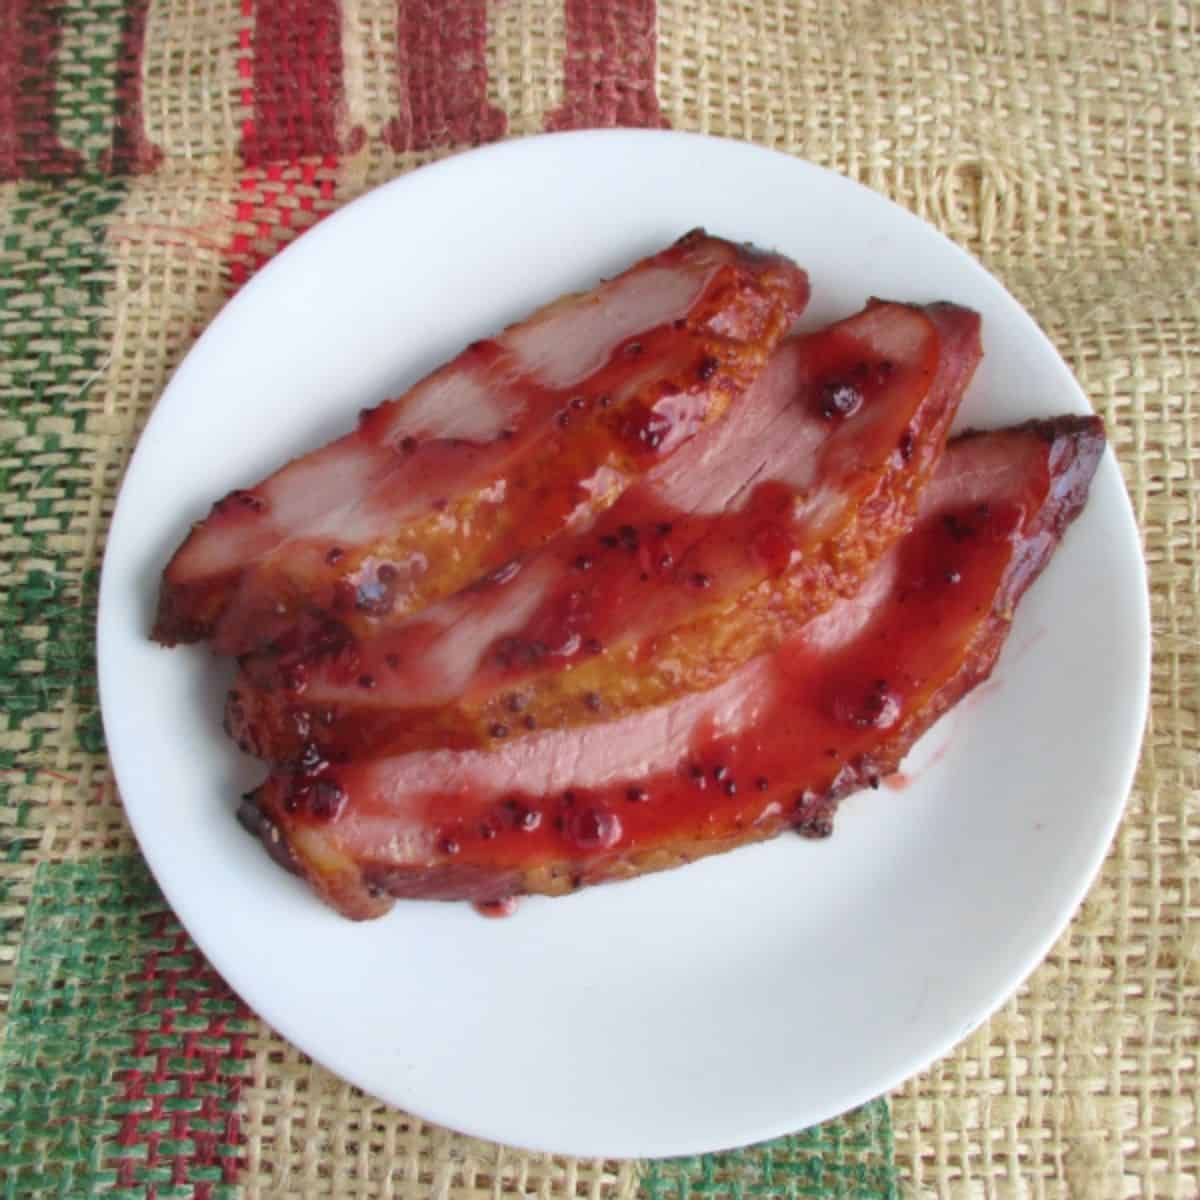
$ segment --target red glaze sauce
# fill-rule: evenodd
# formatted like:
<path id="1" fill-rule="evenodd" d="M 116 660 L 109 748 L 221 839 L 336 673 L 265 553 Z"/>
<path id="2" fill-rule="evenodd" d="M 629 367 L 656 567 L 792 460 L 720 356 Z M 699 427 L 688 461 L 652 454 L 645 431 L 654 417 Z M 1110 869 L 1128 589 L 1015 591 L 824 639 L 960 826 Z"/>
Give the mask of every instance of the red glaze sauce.
<path id="1" fill-rule="evenodd" d="M 1019 512 L 1011 506 L 946 514 L 927 523 L 903 543 L 896 583 L 866 630 L 837 652 L 807 648 L 799 638 L 776 655 L 774 703 L 753 729 L 728 738 L 711 732 L 695 738 L 688 761 L 673 771 L 637 781 L 635 797 L 626 781 L 602 790 L 574 790 L 557 797 L 510 795 L 482 815 L 497 831 L 485 840 L 466 822 L 449 821 L 464 862 L 479 848 L 490 862 L 505 861 L 507 843 L 515 859 L 599 854 L 626 845 L 646 846 L 692 833 L 697 839 L 741 832 L 746 826 L 781 816 L 802 820 L 807 792 L 819 798 L 834 789 L 847 771 L 877 785 L 881 771 L 891 771 L 896 742 L 907 750 L 906 722 L 922 713 L 932 696 L 961 666 L 965 643 L 990 616 L 996 591 L 1010 559 Z M 462 797 L 430 800 L 429 821 L 440 826 L 447 811 L 462 811 Z M 542 814 L 535 825 L 527 815 Z"/>
<path id="2" fill-rule="evenodd" d="M 808 523 L 795 515 L 797 489 L 772 479 L 755 485 L 743 507 L 697 516 L 665 506 L 649 487 L 638 486 L 599 519 L 587 533 L 561 541 L 555 557 L 569 568 L 524 627 L 495 645 L 475 683 L 482 691 L 514 682 L 542 665 L 561 666 L 598 654 L 618 639 L 647 626 L 650 613 L 654 628 L 663 630 L 697 614 L 700 603 L 716 604 L 721 598 L 738 594 L 753 581 L 781 575 L 805 546 Z M 937 339 L 930 338 L 923 357 L 903 366 L 872 352 L 862 341 L 835 328 L 806 340 L 807 377 L 814 382 L 800 390 L 797 401 L 814 405 L 821 419 L 835 425 L 883 399 L 899 408 L 906 406 L 937 366 Z M 826 483 L 819 462 L 813 475 Z M 859 445 L 855 455 L 871 459 Z"/>
<path id="3" fill-rule="evenodd" d="M 614 725 L 606 748 L 603 733 L 563 731 L 513 747 L 511 754 L 430 754 L 340 765 L 315 758 L 299 771 L 279 771 L 243 806 L 269 851 L 303 874 L 330 902 L 351 917 L 379 915 L 387 895 L 489 901 L 527 891 L 552 892 L 668 866 L 791 828 L 814 838 L 829 835 L 838 798 L 864 785 L 878 787 L 916 740 L 939 716 L 987 676 L 1004 642 L 1014 608 L 1082 507 L 1104 443 L 1102 424 L 1095 418 L 1068 417 L 957 441 L 926 494 L 923 516 L 856 594 L 738 675 L 705 706 L 688 697 L 660 715 L 662 726 Z M 553 790 L 512 788 L 521 778 L 563 780 Z M 638 768 L 658 744 L 670 766 Z M 571 778 L 612 780 L 601 787 L 570 786 Z M 619 738 L 631 738 L 628 754 L 620 752 Z"/>
<path id="4" fill-rule="evenodd" d="M 471 666 L 461 694 L 441 693 L 420 705 L 445 678 L 422 678 L 448 617 L 413 621 L 365 642 L 351 642 L 319 664 L 316 698 L 259 696 L 269 759 L 290 762 L 298 748 L 286 728 L 286 710 L 307 713 L 318 745 L 332 753 L 379 755 L 434 745 L 463 748 L 534 730 L 542 723 L 588 723 L 665 699 L 670 680 L 653 677 L 664 637 L 672 640 L 666 657 L 688 661 L 686 689 L 707 686 L 774 642 L 857 582 L 869 562 L 907 518 L 909 497 L 941 445 L 940 434 L 953 410 L 947 386 L 930 389 L 930 374 L 969 371 L 976 360 L 976 318 L 962 312 L 963 340 L 941 360 L 934 324 L 904 308 L 886 318 L 916 342 L 903 363 L 876 352 L 867 339 L 836 327 L 805 339 L 787 386 L 807 412 L 808 428 L 831 427 L 816 440 L 810 487 L 768 479 L 754 485 L 742 502 L 713 513 L 687 513 L 669 505 L 651 482 L 634 485 L 584 533 L 562 536 L 531 561 L 510 560 L 475 588 L 471 608 L 456 609 L 452 623 L 486 619 L 492 609 L 504 614 L 524 586 L 523 571 L 551 579 L 530 617 L 495 640 Z M 711 631 L 696 622 L 714 620 L 740 595 L 737 617 L 746 632 L 728 640 L 719 659 L 710 650 L 696 657 L 693 643 L 709 645 Z M 814 518 L 802 503 L 818 489 L 838 498 L 845 516 Z M 561 671 L 604 656 L 588 680 Z M 323 704 L 335 715 L 327 725 L 314 725 L 310 707 Z M 752 594 L 759 583 L 779 579 L 780 595 Z M 381 685 L 377 691 L 357 686 L 364 677 Z M 861 316 L 846 324 L 859 329 Z"/>
<path id="5" fill-rule="evenodd" d="M 972 641 L 991 624 L 994 601 L 1010 565 L 1022 510 L 1010 503 L 956 510 L 925 521 L 894 551 L 895 579 L 865 628 L 838 649 L 810 645 L 799 636 L 772 657 L 773 699 L 764 715 L 749 728 L 728 737 L 710 729 L 697 731 L 686 759 L 673 770 L 599 789 L 571 789 L 557 795 L 431 795 L 416 826 L 434 829 L 441 860 L 506 867 L 545 861 L 601 862 L 606 855 L 662 843 L 739 837 L 756 825 L 768 833 L 787 823 L 817 837 L 829 833 L 829 795 L 865 783 L 876 787 L 931 720 L 930 707 L 964 667 Z M 343 773 L 357 813 L 387 817 L 388 803 L 353 783 L 356 769 L 319 763 L 317 780 L 299 778 L 290 803 L 298 820 L 326 825 L 335 838 Z"/>
<path id="6" fill-rule="evenodd" d="M 678 244 L 629 272 L 676 271 L 696 281 L 685 313 L 611 342 L 600 365 L 581 362 L 579 380 L 547 386 L 509 347 L 535 327 L 473 344 L 443 372 L 467 374 L 477 382 L 493 385 L 502 410 L 470 437 L 416 436 L 406 431 L 404 398 L 364 412 L 355 431 L 265 480 L 251 493 L 233 493 L 196 528 L 167 568 L 155 636 L 167 642 L 212 634 L 218 652 L 242 653 L 276 638 L 303 611 L 337 612 L 361 633 L 368 623 L 447 594 L 556 532 L 581 504 L 598 503 L 581 485 L 601 466 L 634 474 L 669 452 L 725 407 L 745 387 L 808 299 L 804 274 L 784 259 L 756 260 L 728 246 L 690 258 L 700 238 Z M 395 520 L 355 543 L 308 533 L 321 512 L 273 512 L 272 491 L 304 478 L 338 496 L 337 483 L 348 471 L 359 497 L 357 515 L 376 513 Z M 366 605 L 360 604 L 362 580 L 352 578 L 365 554 L 386 559 L 395 551 L 398 576 L 392 593 L 369 591 Z M 246 522 L 245 497 L 262 531 L 242 529 L 235 554 L 220 571 L 211 570 L 209 551 Z M 427 550 L 425 571 L 408 570 L 408 551 Z"/>

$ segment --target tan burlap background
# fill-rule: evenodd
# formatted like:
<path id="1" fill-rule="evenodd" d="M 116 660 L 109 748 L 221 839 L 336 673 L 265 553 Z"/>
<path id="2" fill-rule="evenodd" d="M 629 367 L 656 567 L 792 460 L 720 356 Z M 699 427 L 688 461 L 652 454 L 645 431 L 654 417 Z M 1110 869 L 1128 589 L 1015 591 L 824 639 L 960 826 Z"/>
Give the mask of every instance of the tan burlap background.
<path id="1" fill-rule="evenodd" d="M 1200 452 L 1200 7 L 1182 2 L 935 0 L 659 0 L 654 100 L 622 64 L 654 50 L 653 4 L 608 4 L 588 69 L 597 73 L 596 106 L 573 123 L 657 123 L 757 142 L 843 171 L 921 214 L 980 258 L 1025 303 L 1063 353 L 1110 427 L 1144 536 L 1152 584 L 1155 645 L 1152 712 L 1138 781 L 1114 847 L 1082 911 L 1027 985 L 984 1028 L 890 1098 L 900 1192 L 911 1196 L 1069 1198 L 1200 1195 L 1200 775 L 1197 762 Z M 343 0 L 339 13 L 344 103 L 335 108 L 337 152 L 297 134 L 286 167 L 248 153 L 243 130 L 261 99 L 248 92 L 256 8 L 249 0 L 152 0 L 146 14 L 141 115 L 146 145 L 130 149 L 119 62 L 134 3 L 68 3 L 57 68 L 59 141 L 93 169 L 53 191 L 0 182 L 0 299 L 7 314 L 0 387 L 13 402 L 4 410 L 0 548 L 7 681 L 0 739 L 8 785 L 0 804 L 0 826 L 13 840 L 0 869 L 0 988 L 11 984 L 38 862 L 86 862 L 135 849 L 98 740 L 87 631 L 107 520 L 138 431 L 191 342 L 245 275 L 317 216 L 397 173 L 500 131 L 487 113 L 427 145 L 388 133 L 410 87 L 395 60 L 404 25 L 405 0 Z M 239 1102 L 245 1196 L 634 1196 L 644 1167 L 542 1158 L 466 1140 L 385 1108 L 339 1082 L 252 1020 Z M 447 4 L 448 20 L 485 8 L 486 101 L 514 137 L 563 123 L 565 15 L 562 0 Z M 703 1195 L 776 1194 L 719 1181 Z M 654 1194 L 692 1195 L 685 1177 Z M 439 5 L 407 5 L 433 21 Z"/>

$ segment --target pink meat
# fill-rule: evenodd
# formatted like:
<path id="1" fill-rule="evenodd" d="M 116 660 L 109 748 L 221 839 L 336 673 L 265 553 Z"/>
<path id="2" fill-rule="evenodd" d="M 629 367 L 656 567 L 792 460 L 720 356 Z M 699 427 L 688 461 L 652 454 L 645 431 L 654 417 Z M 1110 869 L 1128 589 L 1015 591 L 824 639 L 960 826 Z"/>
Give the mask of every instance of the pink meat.
<path id="1" fill-rule="evenodd" d="M 661 703 L 672 695 L 709 687 L 858 585 L 872 563 L 909 525 L 920 489 L 941 453 L 947 429 L 980 356 L 977 314 L 948 305 L 919 308 L 874 301 L 864 312 L 829 329 L 785 342 L 733 413 L 706 429 L 627 491 L 591 524 L 507 565 L 493 577 L 369 638 L 300 638 L 296 651 L 249 658 L 227 705 L 227 727 L 243 747 L 275 762 L 291 762 L 314 750 L 333 756 L 395 753 L 412 748 L 487 746 L 533 728 L 603 721 Z"/>
<path id="2" fill-rule="evenodd" d="M 827 835 L 838 799 L 895 769 L 910 746 L 941 714 L 990 673 L 1010 627 L 1014 609 L 1083 505 L 1105 442 L 1097 418 L 1063 418 L 1000 432 L 965 436 L 952 444 L 925 494 L 915 527 L 885 555 L 856 594 L 839 602 L 774 651 L 749 662 L 717 688 L 603 725 L 536 733 L 492 750 L 430 751 L 340 765 L 322 762 L 302 771 L 276 771 L 249 801 L 242 814 L 279 860 L 303 875 L 323 898 L 351 918 L 379 915 L 395 895 L 492 901 L 523 892 L 555 893 L 678 864 L 795 827 L 810 835 Z"/>
<path id="3" fill-rule="evenodd" d="M 478 342 L 402 396 L 365 413 L 354 431 L 218 502 L 182 544 L 164 573 L 154 637 L 165 644 L 210 638 L 219 653 L 241 654 L 276 639 L 313 614 L 334 618 L 361 634 L 453 592 L 613 501 L 630 482 L 716 418 L 745 390 L 808 300 L 807 277 L 788 261 L 696 232 L 590 292 L 559 300 L 493 339 Z"/>

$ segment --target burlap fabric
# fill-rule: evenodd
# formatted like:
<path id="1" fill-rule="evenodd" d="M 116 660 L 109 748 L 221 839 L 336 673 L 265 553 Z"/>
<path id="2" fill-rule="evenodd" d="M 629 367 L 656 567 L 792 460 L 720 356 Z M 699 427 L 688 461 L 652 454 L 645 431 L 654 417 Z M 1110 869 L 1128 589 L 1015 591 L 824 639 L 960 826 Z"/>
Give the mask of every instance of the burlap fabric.
<path id="1" fill-rule="evenodd" d="M 5 1196 L 637 1196 L 1194 1197 L 1200 1193 L 1200 873 L 1197 786 L 1200 411 L 1193 396 L 1200 356 L 1199 12 L 1191 3 L 802 0 L 731 4 L 682 0 L 5 0 L 0 1 L 0 830 L 0 985 L 7 1009 L 0 1055 L 0 1181 Z M 892 1095 L 836 1123 L 738 1154 L 643 1164 L 555 1160 L 468 1140 L 377 1104 L 311 1064 L 251 1015 L 199 957 L 142 868 L 107 767 L 94 690 L 92 624 L 105 529 L 129 453 L 170 372 L 225 299 L 271 254 L 326 212 L 396 173 L 479 142 L 549 129 L 612 125 L 671 126 L 752 140 L 839 169 L 915 210 L 973 252 L 1019 296 L 1061 349 L 1110 426 L 1143 532 L 1154 594 L 1153 707 L 1140 774 L 1116 843 L 1082 911 L 1019 996 L 945 1059 Z"/>

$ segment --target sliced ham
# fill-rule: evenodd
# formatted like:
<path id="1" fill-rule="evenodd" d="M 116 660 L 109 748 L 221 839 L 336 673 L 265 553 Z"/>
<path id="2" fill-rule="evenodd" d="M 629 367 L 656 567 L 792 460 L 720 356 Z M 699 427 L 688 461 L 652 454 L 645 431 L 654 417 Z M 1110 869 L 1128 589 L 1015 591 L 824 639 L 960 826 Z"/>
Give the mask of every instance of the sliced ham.
<path id="1" fill-rule="evenodd" d="M 227 704 L 227 728 L 244 748 L 277 763 L 437 748 L 492 747 L 538 729 L 600 723 L 712 686 L 857 587 L 873 563 L 910 524 L 918 496 L 941 453 L 951 419 L 980 358 L 979 318 L 968 310 L 944 304 L 922 308 L 875 301 L 860 314 L 820 332 L 785 341 L 736 409 L 651 471 L 584 529 L 564 534 L 469 589 L 367 638 L 303 637 L 294 651 L 248 659 Z"/>
<path id="2" fill-rule="evenodd" d="M 827 835 L 837 800 L 895 770 L 913 742 L 947 709 L 988 676 L 1004 643 L 1016 606 L 1082 508 L 1105 441 L 1099 419 L 1071 417 L 994 433 L 968 435 L 952 443 L 924 494 L 915 526 L 880 559 L 856 593 L 840 600 L 772 651 L 749 661 L 717 687 L 604 724 L 544 731 L 488 749 L 424 751 L 349 764 L 312 763 L 304 770 L 278 770 L 244 805 L 243 816 L 278 860 L 305 877 L 325 900 L 350 918 L 376 917 L 398 896 L 495 901 L 526 892 L 553 894 L 680 864 L 793 828 L 813 836 Z"/>
<path id="3" fill-rule="evenodd" d="M 445 597 L 607 506 L 635 479 L 676 450 L 744 393 L 808 300 L 807 278 L 791 261 L 696 232 L 589 292 L 561 299 L 492 339 L 475 343 L 404 395 L 363 414 L 355 431 L 220 501 L 193 529 L 164 572 L 153 637 L 167 645 L 209 638 L 218 653 L 242 654 L 306 628 L 305 622 L 333 619 L 359 636 Z"/>

